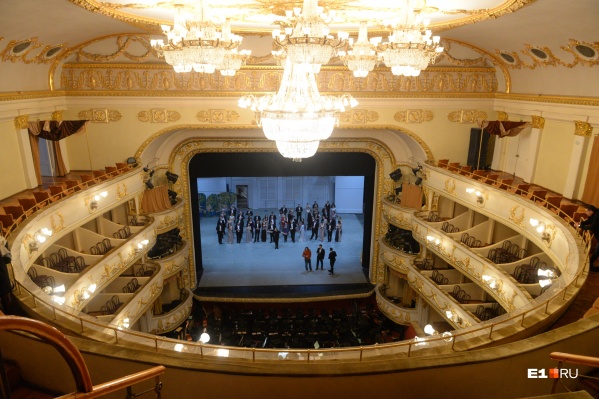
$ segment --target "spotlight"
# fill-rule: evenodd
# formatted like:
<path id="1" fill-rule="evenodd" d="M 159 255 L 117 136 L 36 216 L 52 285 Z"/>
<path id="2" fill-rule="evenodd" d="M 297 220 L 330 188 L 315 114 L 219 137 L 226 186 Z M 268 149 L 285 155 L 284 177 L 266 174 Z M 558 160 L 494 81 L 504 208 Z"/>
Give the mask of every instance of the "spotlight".
<path id="1" fill-rule="evenodd" d="M 398 168 L 389 174 L 390 178 L 394 181 L 398 181 L 401 179 L 402 175 L 401 169 Z"/>
<path id="2" fill-rule="evenodd" d="M 416 179 L 415 184 L 416 186 L 417 184 L 417 186 L 421 184 L 423 179 L 419 177 L 419 178 Z"/>
<path id="3" fill-rule="evenodd" d="M 400 187 L 395 188 L 395 194 L 397 195 L 402 192 L 402 190 L 403 186 L 398 186 Z"/>
<path id="4" fill-rule="evenodd" d="M 172 198 L 176 198 L 177 196 L 177 192 L 176 192 L 172 190 L 168 190 L 168 196 Z"/>
<path id="5" fill-rule="evenodd" d="M 412 169 L 413 174 L 416 175 L 417 175 L 418 172 L 422 170 L 422 166 L 419 165 L 418 167 Z"/>
<path id="6" fill-rule="evenodd" d="M 152 182 L 148 180 L 148 181 L 145 182 L 145 184 L 148 190 L 149 189 L 153 189 L 154 187 L 155 186 L 151 183 Z"/>
<path id="7" fill-rule="evenodd" d="M 167 180 L 172 183 L 176 183 L 179 177 L 177 174 L 172 173 L 168 171 L 166 173 Z"/>
<path id="8" fill-rule="evenodd" d="M 147 173 L 149 170 L 148 166 L 147 166 L 143 168 L 143 171 Z"/>

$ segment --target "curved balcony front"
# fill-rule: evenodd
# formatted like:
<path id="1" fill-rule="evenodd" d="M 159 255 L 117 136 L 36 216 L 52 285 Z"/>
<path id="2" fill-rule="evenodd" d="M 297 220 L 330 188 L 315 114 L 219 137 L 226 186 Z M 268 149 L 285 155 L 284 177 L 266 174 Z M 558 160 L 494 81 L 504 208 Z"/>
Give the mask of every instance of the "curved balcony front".
<path id="1" fill-rule="evenodd" d="M 379 310 L 387 317 L 394 322 L 398 324 L 409 325 L 412 321 L 416 321 L 418 316 L 418 312 L 417 308 L 409 308 L 400 306 L 394 303 L 387 298 L 384 292 L 386 288 L 382 285 L 378 285 L 375 291 L 376 295 L 376 300 Z"/>
<path id="2" fill-rule="evenodd" d="M 169 312 L 159 315 L 154 316 L 151 318 L 149 327 L 151 332 L 158 334 L 162 334 L 173 330 L 179 326 L 188 318 L 191 313 L 193 302 L 193 295 L 187 290 L 185 290 L 186 296 L 181 303 Z"/>

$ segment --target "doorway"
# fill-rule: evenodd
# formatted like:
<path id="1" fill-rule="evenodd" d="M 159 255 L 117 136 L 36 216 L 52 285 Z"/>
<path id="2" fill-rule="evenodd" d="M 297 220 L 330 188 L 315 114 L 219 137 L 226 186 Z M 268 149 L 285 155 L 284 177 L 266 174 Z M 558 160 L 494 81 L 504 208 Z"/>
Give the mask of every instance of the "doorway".
<path id="1" fill-rule="evenodd" d="M 237 208 L 240 209 L 249 208 L 248 203 L 248 185 L 236 185 L 237 203 Z"/>
<path id="2" fill-rule="evenodd" d="M 56 166 L 54 147 L 51 142 L 42 138 L 39 138 L 39 147 L 40 167 L 41 175 L 45 177 L 50 176 L 56 176 Z"/>

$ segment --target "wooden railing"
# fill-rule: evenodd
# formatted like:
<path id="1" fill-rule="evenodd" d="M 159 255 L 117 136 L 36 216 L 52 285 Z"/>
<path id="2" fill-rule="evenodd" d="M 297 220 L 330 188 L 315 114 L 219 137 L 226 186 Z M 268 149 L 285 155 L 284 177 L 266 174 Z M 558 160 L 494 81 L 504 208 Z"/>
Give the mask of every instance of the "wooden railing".
<path id="1" fill-rule="evenodd" d="M 74 344 L 63 334 L 58 330 L 40 321 L 23 317 L 11 316 L 0 316 L 0 331 L 23 331 L 31 334 L 43 340 L 56 349 L 67 364 L 75 381 L 77 391 L 59 397 L 60 399 L 91 398 L 96 398 L 124 389 L 131 393 L 131 386 L 155 378 L 155 384 L 153 390 L 156 394 L 155 398 L 159 398 L 162 385 L 158 377 L 165 372 L 165 366 L 158 366 L 97 385 L 93 385 L 89 372 L 82 355 Z M 148 391 L 134 395 L 136 396 L 148 392 Z M 10 398 L 10 392 L 7 397 Z"/>
<path id="2" fill-rule="evenodd" d="M 552 352 L 550 355 L 550 359 L 559 361 L 556 367 L 559 371 L 564 363 L 587 366 L 594 368 L 599 368 L 599 358 L 595 357 L 580 355 L 566 353 L 560 352 Z M 559 378 L 555 378 L 552 388 L 551 394 L 555 394 L 557 390 L 557 387 L 561 380 L 561 373 L 558 373 Z M 597 377 L 593 377 L 584 375 L 580 375 L 577 370 L 576 376 L 577 378 L 597 380 Z"/>

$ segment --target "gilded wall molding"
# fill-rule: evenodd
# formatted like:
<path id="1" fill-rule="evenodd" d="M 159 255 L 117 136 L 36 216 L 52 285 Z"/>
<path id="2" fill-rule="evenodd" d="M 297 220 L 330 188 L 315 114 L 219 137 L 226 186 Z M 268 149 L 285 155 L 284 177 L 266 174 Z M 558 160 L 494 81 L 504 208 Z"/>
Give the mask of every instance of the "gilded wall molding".
<path id="1" fill-rule="evenodd" d="M 197 120 L 201 122 L 210 123 L 226 123 L 235 121 L 239 118 L 239 114 L 235 110 L 215 109 L 211 109 L 203 111 L 199 111 L 196 115 Z"/>
<path id="2" fill-rule="evenodd" d="M 574 124 L 575 122 L 575 128 L 574 135 L 578 136 L 587 137 L 591 137 L 593 129 L 590 123 L 582 121 L 576 121 L 575 119 Z"/>
<path id="3" fill-rule="evenodd" d="M 54 60 L 65 47 L 65 43 L 59 44 L 44 45 L 38 42 L 38 38 L 36 37 L 20 40 L 13 40 L 9 41 L 1 52 L 0 50 L 0 60 L 5 61 L 9 61 L 13 63 L 17 62 L 21 62 L 25 64 L 47 64 Z"/>
<path id="4" fill-rule="evenodd" d="M 103 91 L 116 92 L 157 91 L 164 95 L 169 92 L 188 92 L 201 91 L 203 96 L 227 93 L 245 93 L 266 94 L 277 90 L 282 76 L 282 68 L 274 66 L 256 66 L 244 67 L 232 77 L 215 74 L 204 74 L 193 72 L 178 75 L 168 64 L 83 64 L 69 63 L 62 66 L 59 78 L 60 89 L 68 91 Z M 420 93 L 435 94 L 449 93 L 454 94 L 488 94 L 496 92 L 498 85 L 495 68 L 429 67 L 417 77 L 394 76 L 389 69 L 376 69 L 365 78 L 356 78 L 347 68 L 331 66 L 322 68 L 317 77 L 317 84 L 321 93 L 356 93 L 357 97 L 372 95 L 379 96 L 383 93 L 404 94 Z"/>
<path id="5" fill-rule="evenodd" d="M 344 123 L 357 124 L 364 124 L 372 122 L 376 122 L 379 118 L 379 114 L 375 111 L 371 111 L 364 109 L 352 109 L 341 113 L 339 118 L 340 122 Z"/>
<path id="6" fill-rule="evenodd" d="M 103 123 L 114 122 L 119 121 L 122 117 L 121 113 L 117 110 L 101 109 L 92 109 L 86 110 L 79 111 L 77 115 L 80 119 L 84 119 L 96 123 Z"/>
<path id="7" fill-rule="evenodd" d="M 434 113 L 430 110 L 414 109 L 406 110 L 395 112 L 394 117 L 395 121 L 399 122 L 408 123 L 417 123 L 428 122 L 432 121 L 434 117 Z"/>
<path id="8" fill-rule="evenodd" d="M 599 42 L 587 42 L 570 39 L 565 46 L 559 48 L 573 57 L 571 61 L 564 60 L 556 56 L 550 48 L 546 46 L 534 46 L 530 44 L 524 44 L 525 48 L 519 52 L 528 57 L 529 62 L 523 60 L 517 52 L 494 50 L 503 64 L 512 69 L 528 69 L 533 70 L 537 68 L 552 67 L 560 67 L 572 68 L 578 65 L 593 67 L 599 65 Z M 584 55 L 577 50 L 582 47 L 596 54 L 592 58 Z"/>
<path id="9" fill-rule="evenodd" d="M 23 129 L 27 129 L 29 121 L 28 120 L 28 115 L 20 115 L 14 118 L 14 125 L 17 130 Z"/>
<path id="10" fill-rule="evenodd" d="M 532 122 L 532 128 L 541 129 L 543 129 L 545 124 L 545 118 L 544 118 L 540 116 L 533 115 L 531 116 Z"/>
<path id="11" fill-rule="evenodd" d="M 482 111 L 474 110 L 460 110 L 456 111 L 453 111 L 448 114 L 447 119 L 451 122 L 458 123 L 462 123 L 475 124 L 479 120 L 486 120 L 487 116 L 486 112 Z"/>
<path id="12" fill-rule="evenodd" d="M 181 117 L 180 113 L 174 110 L 160 109 L 151 109 L 147 111 L 140 111 L 137 116 L 137 118 L 140 122 L 163 123 L 174 122 L 178 121 Z"/>

